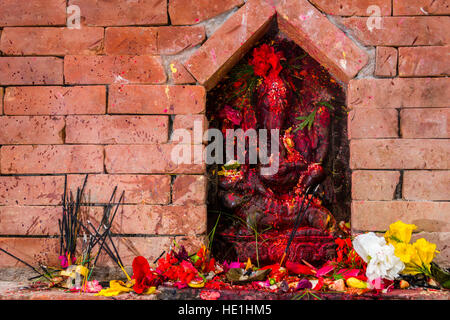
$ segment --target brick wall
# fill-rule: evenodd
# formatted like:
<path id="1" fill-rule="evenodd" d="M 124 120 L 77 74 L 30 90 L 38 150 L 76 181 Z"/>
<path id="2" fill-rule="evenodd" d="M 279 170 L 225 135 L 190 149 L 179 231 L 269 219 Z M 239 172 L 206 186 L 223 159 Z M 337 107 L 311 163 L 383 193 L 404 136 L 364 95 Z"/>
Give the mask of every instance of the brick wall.
<path id="1" fill-rule="evenodd" d="M 444 263 L 450 264 L 450 189 L 448 127 L 450 93 L 449 78 L 450 9 L 446 0 L 298 0 L 139 0 L 131 2 L 124 0 L 0 0 L 0 246 L 30 261 L 40 259 L 52 264 L 57 263 L 58 232 L 56 223 L 65 175 L 72 190 L 81 185 L 85 173 L 90 173 L 87 188 L 90 201 L 99 204 L 107 202 L 114 186 L 126 192 L 126 205 L 116 220 L 116 227 L 122 259 L 129 265 L 136 252 L 154 259 L 175 239 L 193 248 L 204 240 L 206 228 L 206 182 L 204 165 L 175 165 L 169 159 L 174 143 L 170 134 L 177 128 L 192 128 L 193 120 L 204 119 L 206 94 L 267 29 L 271 22 L 276 21 L 281 29 L 333 73 L 346 86 L 349 111 L 348 123 L 353 175 L 352 227 L 354 231 L 384 231 L 389 223 L 399 219 L 417 224 L 421 235 L 438 243 Z M 66 6 L 78 5 L 81 13 L 81 29 L 68 29 Z M 20 266 L 14 261 L 1 255 L 0 268 Z M 88 212 L 94 217 L 101 215 L 101 207 L 92 207 Z M 379 10 L 376 17 L 367 8 L 375 4 Z M 375 18 L 374 27 L 368 28 L 367 20 Z"/>

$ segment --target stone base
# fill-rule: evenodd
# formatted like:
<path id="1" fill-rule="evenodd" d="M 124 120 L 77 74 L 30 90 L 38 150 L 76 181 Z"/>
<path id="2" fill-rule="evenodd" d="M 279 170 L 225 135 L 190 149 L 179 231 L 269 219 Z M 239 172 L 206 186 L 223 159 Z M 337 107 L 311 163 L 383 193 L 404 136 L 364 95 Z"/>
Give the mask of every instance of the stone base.
<path id="1" fill-rule="evenodd" d="M 190 288 L 180 289 L 165 287 L 163 286 L 159 287 L 157 293 L 152 295 L 139 295 L 132 293 L 122 294 L 115 297 L 98 297 L 93 294 L 85 293 L 67 293 L 60 289 L 51 289 L 45 290 L 31 289 L 28 283 L 22 282 L 12 282 L 0 281 L 0 300 L 200 300 L 200 293 L 205 290 L 208 291 L 216 291 L 220 293 L 220 300 L 294 300 L 299 298 L 299 292 L 293 293 L 272 293 L 260 291 L 246 290 L 217 290 L 195 289 Z M 450 290 L 442 290 L 408 289 L 401 290 L 397 289 L 385 294 L 366 293 L 361 295 L 353 295 L 336 292 L 321 293 L 315 291 L 314 294 L 325 300 L 450 300 Z M 310 295 L 306 295 L 301 299 L 315 299 Z"/>

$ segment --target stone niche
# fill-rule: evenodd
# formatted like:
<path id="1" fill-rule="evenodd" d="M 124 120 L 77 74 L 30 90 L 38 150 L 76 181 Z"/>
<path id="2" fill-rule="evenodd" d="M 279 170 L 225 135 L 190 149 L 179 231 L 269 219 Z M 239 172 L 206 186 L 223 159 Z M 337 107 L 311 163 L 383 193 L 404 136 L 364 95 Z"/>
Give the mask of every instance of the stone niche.
<path id="1" fill-rule="evenodd" d="M 323 263 L 334 255 L 334 239 L 341 231 L 338 225 L 340 221 L 349 221 L 351 200 L 350 188 L 349 147 L 347 136 L 345 94 L 341 84 L 325 68 L 285 34 L 278 29 L 278 24 L 273 20 L 263 37 L 257 41 L 208 94 L 206 110 L 210 128 L 219 129 L 223 136 L 223 164 L 228 160 L 226 140 L 233 141 L 234 161 L 241 146 L 244 150 L 244 160 L 224 165 L 214 164 L 208 166 L 208 229 L 214 255 L 222 259 L 243 261 L 249 257 L 258 264 L 270 264 L 280 261 L 302 204 L 307 207 L 291 245 L 287 258 L 291 261 L 301 262 L 305 260 L 313 264 Z M 261 174 L 261 169 L 271 165 L 251 158 L 250 153 L 261 150 L 260 134 L 265 134 L 264 128 L 267 133 L 267 158 L 274 145 L 278 144 L 278 170 L 268 174 Z M 312 190 L 320 180 L 320 184 L 314 196 L 305 197 L 308 187 Z M 239 128 L 244 135 L 239 136 Z"/>

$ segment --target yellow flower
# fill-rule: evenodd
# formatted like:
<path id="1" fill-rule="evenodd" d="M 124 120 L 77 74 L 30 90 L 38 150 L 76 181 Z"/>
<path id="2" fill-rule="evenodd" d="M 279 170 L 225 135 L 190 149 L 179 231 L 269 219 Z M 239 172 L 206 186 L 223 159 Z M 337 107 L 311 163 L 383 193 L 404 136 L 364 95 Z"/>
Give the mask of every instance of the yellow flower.
<path id="1" fill-rule="evenodd" d="M 389 226 L 389 230 L 385 233 L 385 238 L 386 242 L 395 245 L 400 242 L 407 243 L 409 243 L 411 238 L 412 233 L 417 227 L 416 225 L 412 224 L 406 224 L 399 220 L 399 221 L 393 223 Z"/>
<path id="2" fill-rule="evenodd" d="M 406 264 L 406 265 L 410 263 L 414 260 L 417 255 L 417 253 L 415 249 L 412 244 L 404 243 L 396 243 L 394 247 L 395 247 L 395 255 L 400 258 L 402 262 Z"/>
<path id="3" fill-rule="evenodd" d="M 436 244 L 431 243 L 426 240 L 427 239 L 421 238 L 417 240 L 416 241 L 413 245 L 417 252 L 418 256 L 424 267 L 426 267 L 429 271 L 430 269 L 430 264 L 432 261 L 434 257 L 436 250 Z"/>

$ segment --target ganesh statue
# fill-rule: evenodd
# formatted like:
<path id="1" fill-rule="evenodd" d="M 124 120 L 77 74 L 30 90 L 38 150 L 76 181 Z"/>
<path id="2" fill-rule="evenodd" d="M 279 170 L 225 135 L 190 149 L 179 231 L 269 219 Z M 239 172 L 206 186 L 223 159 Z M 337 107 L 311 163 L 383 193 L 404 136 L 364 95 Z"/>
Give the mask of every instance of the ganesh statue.
<path id="1" fill-rule="evenodd" d="M 220 233 L 232 246 L 239 260 L 245 261 L 249 258 L 260 263 L 270 264 L 279 262 L 282 257 L 302 204 L 306 207 L 287 254 L 287 261 L 306 262 L 317 265 L 332 258 L 335 252 L 334 244 L 336 225 L 333 215 L 323 206 L 319 195 L 306 195 L 306 191 L 320 183 L 326 174 L 322 166 L 326 158 L 329 145 L 330 118 L 333 113 L 333 91 L 328 84 L 336 85 L 326 71 L 302 50 L 289 50 L 291 42 L 285 39 L 277 39 L 259 45 L 248 54 L 246 60 L 230 72 L 228 86 L 222 88 L 228 98 L 218 102 L 215 114 L 218 124 L 224 135 L 230 134 L 230 129 L 254 130 L 258 133 L 264 128 L 269 135 L 266 148 L 268 158 L 278 162 L 276 171 L 263 174 L 262 170 L 274 163 L 252 163 L 247 156 L 243 162 L 233 161 L 223 165 L 218 173 L 219 197 L 232 219 Z M 250 138 L 245 148 L 252 148 Z M 272 148 L 275 141 L 278 148 Z"/>

